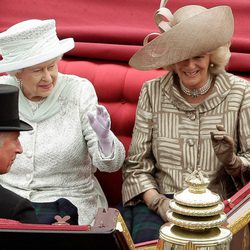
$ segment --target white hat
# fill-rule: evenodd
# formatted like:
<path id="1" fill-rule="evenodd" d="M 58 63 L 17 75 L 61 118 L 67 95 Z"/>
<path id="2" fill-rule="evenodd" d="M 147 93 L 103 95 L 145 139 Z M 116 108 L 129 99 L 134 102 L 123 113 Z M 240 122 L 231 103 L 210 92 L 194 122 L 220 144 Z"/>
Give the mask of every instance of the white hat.
<path id="1" fill-rule="evenodd" d="M 3 59 L 0 62 L 0 72 L 7 72 L 24 68 L 28 67 L 50 60 L 59 56 L 74 48 L 74 42 L 73 38 L 69 38 L 61 40 L 59 40 L 56 33 L 55 20 L 53 19 L 45 20 L 31 19 L 16 24 L 0 34 L 0 53 Z"/>

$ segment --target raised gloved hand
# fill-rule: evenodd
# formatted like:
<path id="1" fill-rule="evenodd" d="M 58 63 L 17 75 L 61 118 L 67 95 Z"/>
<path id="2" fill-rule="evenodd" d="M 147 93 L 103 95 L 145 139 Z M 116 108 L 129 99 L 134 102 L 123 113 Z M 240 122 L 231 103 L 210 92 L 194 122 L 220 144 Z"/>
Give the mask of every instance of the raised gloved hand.
<path id="1" fill-rule="evenodd" d="M 169 199 L 163 195 L 158 193 L 158 194 L 153 195 L 153 196 L 150 202 L 147 204 L 148 208 L 155 212 L 166 222 L 168 221 L 167 215 L 167 211 L 169 208 Z"/>
<path id="2" fill-rule="evenodd" d="M 220 162 L 222 162 L 224 167 L 228 174 L 229 174 L 236 177 L 240 174 L 241 168 L 243 166 L 243 162 L 241 160 L 234 152 L 234 142 L 233 138 L 228 135 L 222 125 L 217 125 L 216 127 L 218 131 L 214 132 L 211 132 L 211 137 L 212 143 L 214 150 L 215 153 Z"/>
<path id="3" fill-rule="evenodd" d="M 91 126 L 95 132 L 98 138 L 99 144 L 104 155 L 107 156 L 111 154 L 113 149 L 113 137 L 111 131 L 110 133 L 111 122 L 109 114 L 105 107 L 100 105 L 97 105 L 96 115 L 90 112 L 87 113 L 88 119 Z"/>

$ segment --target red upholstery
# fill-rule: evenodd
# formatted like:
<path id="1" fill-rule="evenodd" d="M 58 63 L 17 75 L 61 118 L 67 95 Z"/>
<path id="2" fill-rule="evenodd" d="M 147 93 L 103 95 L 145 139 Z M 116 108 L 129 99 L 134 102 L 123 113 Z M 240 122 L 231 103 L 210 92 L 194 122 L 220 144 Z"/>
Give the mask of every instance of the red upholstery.
<path id="1" fill-rule="evenodd" d="M 124 145 L 127 151 L 131 140 L 131 138 L 135 116 L 136 107 L 141 87 L 144 81 L 166 73 L 162 70 L 156 70 L 144 72 L 130 68 L 126 63 L 122 63 L 101 61 L 71 60 L 62 60 L 59 65 L 59 71 L 63 73 L 74 74 L 89 79 L 94 85 L 100 103 L 104 105 L 108 110 L 110 114 L 112 123 L 112 130 Z M 113 173 L 97 173 L 97 176 L 107 197 L 110 206 L 114 206 L 121 201 L 121 186 L 122 180 L 121 171 Z"/>

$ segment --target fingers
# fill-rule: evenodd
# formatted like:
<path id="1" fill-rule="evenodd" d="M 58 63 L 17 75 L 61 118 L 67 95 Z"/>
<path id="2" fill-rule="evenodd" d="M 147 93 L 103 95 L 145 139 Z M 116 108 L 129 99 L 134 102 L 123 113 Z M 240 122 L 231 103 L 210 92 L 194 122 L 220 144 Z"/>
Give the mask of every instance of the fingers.
<path id="1" fill-rule="evenodd" d="M 227 134 L 223 126 L 222 125 L 218 125 L 215 127 L 219 130 L 212 132 L 210 132 L 211 138 L 213 142 L 220 142 L 229 144 L 233 145 L 234 144 L 233 139 L 232 137 Z"/>
<path id="2" fill-rule="evenodd" d="M 210 133 L 212 139 L 219 141 L 224 140 L 226 135 L 227 135 L 227 134 L 223 125 L 216 125 L 217 131 L 211 132 Z"/>
<path id="3" fill-rule="evenodd" d="M 95 118 L 94 116 L 91 112 L 87 112 L 87 116 L 90 124 L 93 124 L 95 120 Z"/>
<path id="4" fill-rule="evenodd" d="M 108 112 L 105 107 L 101 105 L 97 105 L 97 119 L 102 126 L 107 129 L 109 129 L 111 124 L 110 116 Z"/>
<path id="5" fill-rule="evenodd" d="M 212 139 L 219 140 L 223 140 L 226 134 L 224 134 L 226 133 L 222 131 L 218 131 L 216 132 L 210 132 Z"/>
<path id="6" fill-rule="evenodd" d="M 223 139 L 224 139 L 224 141 L 228 143 L 233 145 L 234 143 L 233 138 L 228 135 L 225 135 Z"/>
<path id="7" fill-rule="evenodd" d="M 111 126 L 111 122 L 109 113 L 108 112 L 105 107 L 101 105 L 97 105 L 96 110 L 96 112 L 87 112 L 87 116 L 90 124 L 93 128 L 94 125 L 95 127 L 97 126 L 103 129 L 104 130 L 109 130 Z"/>
<path id="8" fill-rule="evenodd" d="M 216 125 L 217 130 L 220 131 L 224 131 L 225 133 L 225 129 L 223 125 L 219 124 L 220 125 Z"/>
<path id="9" fill-rule="evenodd" d="M 101 105 L 97 105 L 97 116 L 101 117 L 105 120 L 109 120 L 110 118 L 109 114 L 105 107 Z"/>

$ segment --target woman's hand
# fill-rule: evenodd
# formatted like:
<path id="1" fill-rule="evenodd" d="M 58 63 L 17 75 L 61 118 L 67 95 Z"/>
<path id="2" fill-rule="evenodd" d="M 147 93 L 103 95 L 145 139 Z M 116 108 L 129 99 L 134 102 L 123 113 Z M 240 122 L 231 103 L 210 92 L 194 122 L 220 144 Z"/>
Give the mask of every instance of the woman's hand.
<path id="1" fill-rule="evenodd" d="M 233 138 L 228 135 L 222 125 L 218 125 L 216 126 L 217 130 L 216 132 L 211 132 L 211 137 L 212 143 L 214 150 L 215 153 L 220 162 L 222 162 L 224 167 L 228 174 L 232 175 L 233 176 L 237 176 L 240 174 L 241 168 L 243 164 L 241 160 L 234 152 L 234 143 Z"/>
<path id="2" fill-rule="evenodd" d="M 161 217 L 163 221 L 167 222 L 168 220 L 167 215 L 167 211 L 169 208 L 169 199 L 163 195 L 158 193 L 155 189 L 154 189 L 146 191 L 143 195 L 143 198 L 148 208 L 156 213 Z"/>
<path id="3" fill-rule="evenodd" d="M 91 126 L 95 132 L 98 138 L 99 142 L 99 144 L 104 155 L 107 156 L 111 154 L 113 149 L 113 139 L 112 135 L 110 131 L 111 123 L 110 117 L 108 112 L 104 106 L 98 105 L 97 107 L 96 114 L 94 114 L 90 112 L 87 113 L 88 119 Z"/>

